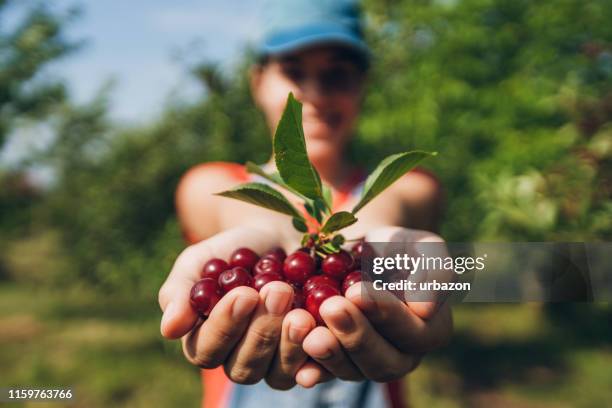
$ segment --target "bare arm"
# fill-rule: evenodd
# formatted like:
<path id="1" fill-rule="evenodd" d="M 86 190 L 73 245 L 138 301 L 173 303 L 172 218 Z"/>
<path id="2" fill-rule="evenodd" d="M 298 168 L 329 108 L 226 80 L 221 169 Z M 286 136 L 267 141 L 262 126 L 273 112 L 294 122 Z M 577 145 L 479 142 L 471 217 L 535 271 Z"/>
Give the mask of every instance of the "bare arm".
<path id="1" fill-rule="evenodd" d="M 420 172 L 411 172 L 400 179 L 394 189 L 400 197 L 404 211 L 404 222 L 400 225 L 412 229 L 429 231 L 438 233 L 443 213 L 444 199 L 444 193 L 438 181 L 429 174 Z"/>

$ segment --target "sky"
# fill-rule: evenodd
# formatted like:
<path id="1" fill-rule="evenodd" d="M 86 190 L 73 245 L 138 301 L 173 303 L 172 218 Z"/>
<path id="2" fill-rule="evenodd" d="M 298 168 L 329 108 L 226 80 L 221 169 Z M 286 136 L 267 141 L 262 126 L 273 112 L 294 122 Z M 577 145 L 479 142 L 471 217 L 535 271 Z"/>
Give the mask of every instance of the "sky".
<path id="1" fill-rule="evenodd" d="M 76 5 L 81 11 L 80 16 L 64 28 L 69 40 L 84 42 L 82 49 L 45 67 L 45 75 L 65 79 L 72 99 L 77 103 L 85 103 L 93 99 L 106 83 L 112 80 L 114 84 L 110 95 L 110 116 L 117 124 L 136 125 L 148 122 L 161 112 L 170 94 L 176 100 L 186 100 L 200 96 L 203 89 L 188 74 L 188 64 L 204 61 L 212 61 L 228 67 L 238 60 L 246 44 L 257 40 L 258 14 L 263 0 L 16 0 L 12 5 L 19 3 L 19 7 L 9 8 L 0 21 L 0 30 L 8 30 L 18 22 L 25 5 L 43 2 L 60 14 Z M 0 152 L 0 165 L 14 167 L 30 152 L 43 149 L 53 140 L 53 134 L 45 125 L 18 129 L 10 135 Z M 31 169 L 33 181 L 41 185 L 49 184 L 52 176 L 47 169 Z"/>
<path id="2" fill-rule="evenodd" d="M 67 79 L 72 97 L 78 102 L 90 100 L 107 80 L 114 79 L 115 86 L 112 92 L 111 117 L 120 122 L 133 123 L 144 123 L 161 111 L 168 95 L 172 93 L 180 98 L 187 99 L 194 97 L 202 89 L 187 75 L 187 66 L 191 63 L 204 60 L 213 61 L 229 66 L 239 57 L 245 43 L 257 40 L 257 13 L 261 0 L 127 0 L 56 0 L 51 2 L 57 10 L 65 10 L 72 5 L 80 6 L 83 14 L 66 28 L 68 37 L 75 40 L 85 40 L 85 46 L 76 53 L 49 67 L 51 73 Z"/>

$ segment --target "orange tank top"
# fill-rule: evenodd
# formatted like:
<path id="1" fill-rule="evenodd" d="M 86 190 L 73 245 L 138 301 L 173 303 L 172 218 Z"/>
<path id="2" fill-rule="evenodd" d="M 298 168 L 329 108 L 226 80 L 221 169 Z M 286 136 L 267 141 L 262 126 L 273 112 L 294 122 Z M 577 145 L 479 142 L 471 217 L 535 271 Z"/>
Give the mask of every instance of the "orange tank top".
<path id="1" fill-rule="evenodd" d="M 204 395 L 202 401 L 202 408 L 220 408 L 228 405 L 230 397 L 232 383 L 225 374 L 223 366 L 212 369 L 205 369 L 201 370 L 202 383 L 204 390 Z M 343 187 L 338 190 L 334 195 L 332 208 L 335 209 L 339 208 L 347 202 L 355 193 L 365 177 L 365 172 L 358 170 L 351 175 Z M 252 180 L 251 176 L 243 165 L 227 162 L 211 162 L 197 166 L 214 166 L 222 169 L 234 176 L 237 182 L 248 182 Z M 400 380 L 387 383 L 387 396 L 393 408 L 400 408 L 405 406 L 403 399 L 402 382 Z M 317 221 L 312 217 L 302 208 L 303 213 L 307 221 L 310 230 L 314 230 L 318 225 Z M 186 231 L 183 236 L 188 243 L 193 244 L 196 240 Z M 431 173 L 418 168 L 413 170 L 430 176 L 435 179 Z"/>

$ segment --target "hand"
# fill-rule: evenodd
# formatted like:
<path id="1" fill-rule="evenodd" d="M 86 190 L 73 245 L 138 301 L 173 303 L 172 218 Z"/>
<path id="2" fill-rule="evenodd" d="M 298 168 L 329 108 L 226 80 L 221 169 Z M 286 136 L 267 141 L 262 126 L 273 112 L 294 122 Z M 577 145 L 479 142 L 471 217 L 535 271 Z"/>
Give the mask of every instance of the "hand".
<path id="1" fill-rule="evenodd" d="M 305 352 L 333 375 L 345 380 L 356 380 L 369 379 L 381 382 L 387 382 L 400 378 L 417 367 L 424 353 L 442 346 L 449 341 L 452 331 L 452 320 L 449 306 L 438 299 L 427 302 L 403 302 L 388 292 L 376 292 L 376 296 L 371 296 L 371 288 L 366 290 L 366 283 L 350 287 L 344 298 L 339 296 L 332 297 L 321 305 L 320 314 L 328 327 L 317 327 L 307 335 L 303 345 Z M 385 228 L 368 234 L 367 240 L 371 242 L 443 242 L 440 238 L 431 233 L 400 228 Z M 438 281 L 453 278 L 448 273 L 434 272 Z"/>
<path id="2" fill-rule="evenodd" d="M 159 293 L 159 302 L 164 313 L 161 324 L 162 336 L 171 339 L 182 337 L 183 350 L 188 361 L 202 368 L 213 368 L 223 365 L 227 375 L 232 381 L 243 384 L 252 384 L 264 379 L 274 388 L 285 389 L 294 387 L 297 370 L 306 363 L 307 356 L 302 348 L 302 343 L 307 334 L 315 327 L 315 321 L 309 313 L 301 309 L 291 310 L 293 292 L 292 287 L 283 282 L 272 282 L 263 287 L 260 293 L 249 287 L 239 287 L 232 290 L 220 300 L 207 319 L 202 322 L 191 308 L 189 301 L 189 294 L 192 286 L 199 278 L 200 271 L 207 260 L 214 257 L 227 259 L 232 251 L 241 246 L 247 246 L 260 253 L 276 245 L 274 235 L 255 228 L 237 228 L 222 233 L 185 249 L 176 261 L 171 272 Z M 309 363 L 303 376 L 325 377 L 324 370 Z"/>

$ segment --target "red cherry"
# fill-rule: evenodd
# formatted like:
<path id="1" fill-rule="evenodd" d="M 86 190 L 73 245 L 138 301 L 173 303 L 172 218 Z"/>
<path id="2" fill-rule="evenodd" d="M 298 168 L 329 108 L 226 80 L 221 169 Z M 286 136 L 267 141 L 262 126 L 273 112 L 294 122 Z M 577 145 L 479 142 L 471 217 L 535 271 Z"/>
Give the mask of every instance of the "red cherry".
<path id="1" fill-rule="evenodd" d="M 373 254 L 373 249 L 368 243 L 363 240 L 359 240 L 351 249 L 351 254 L 354 260 L 354 269 L 358 269 L 361 268 L 362 260 L 364 256 Z"/>
<path id="2" fill-rule="evenodd" d="M 322 303 L 327 299 L 333 296 L 340 295 L 338 289 L 328 285 L 322 285 L 311 290 L 306 297 L 306 310 L 314 317 L 318 324 L 324 324 L 324 323 L 319 313 L 319 308 Z"/>
<path id="3" fill-rule="evenodd" d="M 333 278 L 338 280 L 342 280 L 346 274 L 350 271 L 353 265 L 353 258 L 347 251 L 341 250 L 340 252 L 327 255 L 323 260 L 321 265 L 323 272 Z"/>
<path id="4" fill-rule="evenodd" d="M 223 295 L 215 279 L 207 277 L 195 283 L 192 288 L 190 294 L 190 301 L 192 309 L 202 317 L 208 316 L 213 308 Z"/>
<path id="5" fill-rule="evenodd" d="M 305 301 L 305 297 L 303 293 L 303 291 L 298 288 L 294 288 L 294 295 L 292 305 L 292 309 L 300 308 L 304 308 Z"/>
<path id="6" fill-rule="evenodd" d="M 363 247 L 365 242 L 363 239 L 361 239 L 355 243 L 351 248 L 351 253 L 355 259 L 359 258 L 361 255 L 363 251 Z"/>
<path id="7" fill-rule="evenodd" d="M 223 260 L 218 258 L 214 258 L 206 262 L 203 268 L 202 273 L 202 277 L 208 277 L 212 278 L 216 280 L 223 271 L 229 269 L 229 265 Z"/>
<path id="8" fill-rule="evenodd" d="M 320 286 L 325 285 L 331 286 L 337 289 L 340 287 L 340 283 L 334 279 L 327 275 L 318 275 L 310 277 L 303 285 L 303 290 L 306 295 L 313 289 Z"/>
<path id="9" fill-rule="evenodd" d="M 360 240 L 352 247 L 350 252 L 353 257 L 355 266 L 360 267 L 361 263 L 361 259 L 363 251 L 364 241 Z"/>
<path id="10" fill-rule="evenodd" d="M 307 241 L 305 247 L 309 249 L 315 246 L 315 241 L 312 236 L 310 236 Z"/>
<path id="11" fill-rule="evenodd" d="M 286 257 L 283 268 L 284 274 L 287 281 L 300 285 L 302 285 L 315 271 L 315 261 L 306 253 L 299 250 Z"/>
<path id="12" fill-rule="evenodd" d="M 251 271 L 260 258 L 255 252 L 248 248 L 243 248 L 238 249 L 232 253 L 229 263 L 231 267 L 241 267 Z"/>
<path id="13" fill-rule="evenodd" d="M 275 247 L 264 254 L 263 257 L 264 258 L 270 257 L 276 259 L 281 263 L 284 262 L 284 261 L 287 256 L 287 255 L 283 248 L 277 247 Z"/>
<path id="14" fill-rule="evenodd" d="M 362 274 L 360 270 L 355 270 L 347 275 L 344 279 L 342 283 L 342 294 L 345 295 L 348 288 L 354 284 L 362 281 Z"/>
<path id="15" fill-rule="evenodd" d="M 257 274 L 269 273 L 282 274 L 283 268 L 283 263 L 274 257 L 269 256 L 265 256 L 260 259 L 257 263 L 254 268 L 254 272 L 257 276 Z"/>
<path id="16" fill-rule="evenodd" d="M 270 272 L 268 273 L 262 273 L 255 276 L 253 286 L 257 291 L 260 291 L 263 286 L 270 282 L 275 281 L 283 281 L 283 278 L 281 274 L 275 273 Z"/>
<path id="17" fill-rule="evenodd" d="M 253 286 L 253 278 L 245 268 L 241 267 L 235 267 L 221 273 L 218 280 L 219 287 L 226 293 L 236 287 L 243 286 Z"/>

